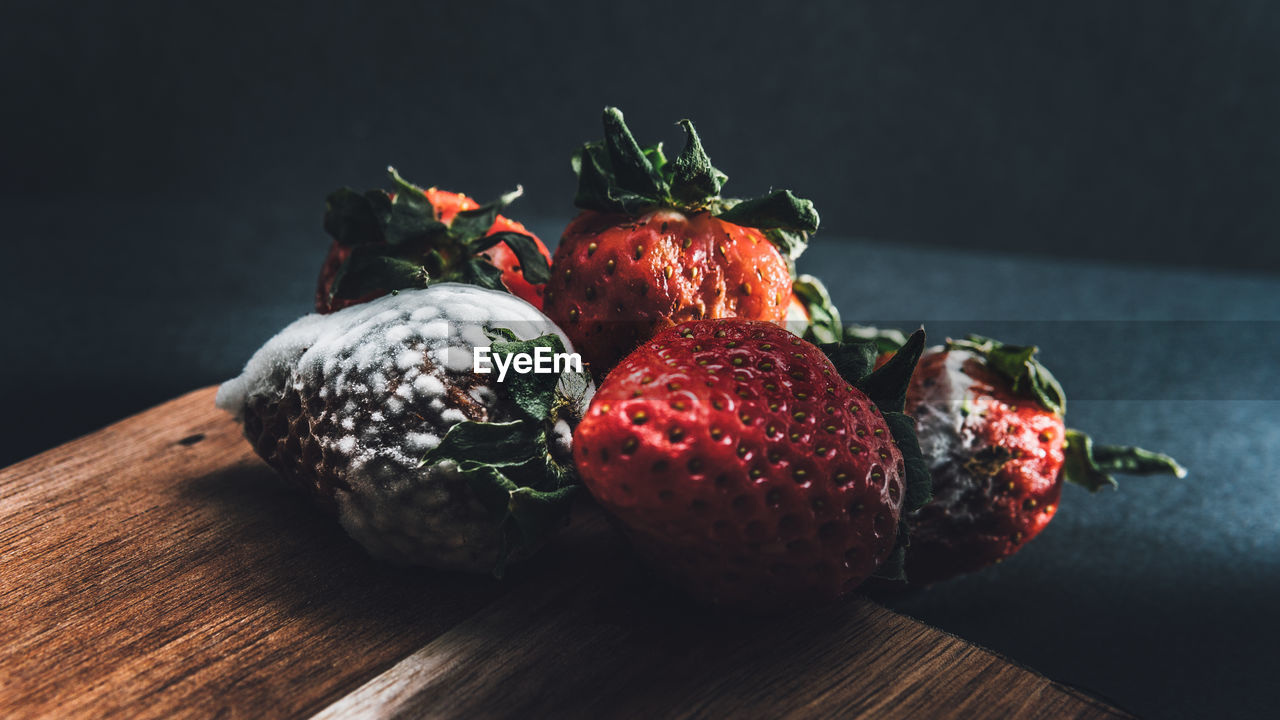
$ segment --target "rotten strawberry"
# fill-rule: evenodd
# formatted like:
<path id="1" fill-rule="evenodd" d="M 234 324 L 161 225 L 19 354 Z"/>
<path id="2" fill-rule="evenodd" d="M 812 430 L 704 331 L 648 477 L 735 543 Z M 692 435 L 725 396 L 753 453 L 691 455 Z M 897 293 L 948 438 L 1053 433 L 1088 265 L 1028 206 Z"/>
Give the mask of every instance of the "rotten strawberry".
<path id="1" fill-rule="evenodd" d="M 570 453 L 571 432 L 591 393 L 590 379 L 570 366 L 557 373 L 519 373 L 504 379 L 475 367 L 477 350 L 505 356 L 572 349 L 564 335 L 533 306 L 507 293 L 462 284 L 440 283 L 425 289 L 404 291 L 326 315 L 314 314 L 299 319 L 271 339 L 250 359 L 242 374 L 219 388 L 217 404 L 243 421 L 245 435 L 257 453 L 286 480 L 336 515 L 343 528 L 373 555 L 392 561 L 455 570 L 500 572 L 506 562 L 526 556 L 564 522 L 576 484 Z"/>
<path id="2" fill-rule="evenodd" d="M 813 204 L 782 189 L 748 201 L 720 196 L 727 176 L 712 165 L 691 122 L 680 121 L 688 137 L 685 149 L 669 162 L 660 145 L 641 147 L 615 108 L 604 109 L 604 140 L 585 144 L 572 158 L 579 180 L 575 203 L 582 211 L 565 230 L 555 256 L 545 299 L 546 313 L 570 334 L 599 379 L 631 350 L 658 331 L 689 320 L 737 317 L 783 324 L 792 302 L 793 263 L 820 222 Z"/>
<path id="3" fill-rule="evenodd" d="M 920 443 L 933 477 L 933 501 L 907 516 L 913 542 L 907 556 L 907 576 L 912 584 L 925 585 L 979 569 L 1009 557 L 1044 530 L 1057 511 L 1064 483 L 1075 483 L 1093 491 L 1117 484 L 1111 473 L 1185 475 L 1184 469 L 1168 456 L 1133 447 L 1095 445 L 1088 435 L 1065 427 L 1066 398 L 1061 385 L 1036 358 L 1036 347 L 1007 345 L 978 335 L 930 350 L 922 356 L 908 389 L 906 411 L 917 420 Z M 877 340 L 893 345 L 893 336 L 881 334 Z"/>

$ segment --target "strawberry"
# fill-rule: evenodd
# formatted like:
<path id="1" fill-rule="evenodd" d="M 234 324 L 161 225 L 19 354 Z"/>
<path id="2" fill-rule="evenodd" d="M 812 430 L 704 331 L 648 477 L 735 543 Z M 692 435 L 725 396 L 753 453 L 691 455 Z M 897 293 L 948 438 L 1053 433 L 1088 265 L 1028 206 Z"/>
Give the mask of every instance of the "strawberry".
<path id="1" fill-rule="evenodd" d="M 548 248 L 521 224 L 497 213 L 521 193 L 520 189 L 482 207 L 468 196 L 430 188 L 424 190 L 402 179 L 393 167 L 387 169 L 398 190 L 392 193 L 376 189 L 362 194 L 345 188 L 328 195 L 324 226 L 334 240 L 320 272 L 316 298 L 316 311 L 326 313 L 366 301 L 395 290 L 424 286 L 429 281 L 458 281 L 509 291 L 540 309 L 549 267 Z"/>
<path id="2" fill-rule="evenodd" d="M 773 324 L 739 319 L 688 322 L 660 332 L 624 359 L 603 383 L 574 436 L 576 466 L 588 491 L 617 520 L 639 554 L 704 602 L 766 608 L 831 600 L 851 590 L 879 568 L 889 575 L 900 570 L 903 539 L 899 518 L 927 499 L 929 482 L 909 418 L 901 413 L 907 380 L 924 343 L 922 331 L 883 369 L 870 373 L 876 352 L 869 343 L 831 344 L 820 349 Z"/>
<path id="3" fill-rule="evenodd" d="M 678 157 L 668 163 L 660 144 L 642 149 L 615 108 L 604 109 L 605 140 L 585 144 L 572 159 L 579 182 L 575 203 L 582 211 L 565 230 L 555 255 L 545 297 L 545 310 L 574 340 L 598 378 L 654 332 L 688 320 L 736 317 L 784 324 L 792 295 L 793 263 L 820 222 L 813 204 L 782 189 L 749 201 L 726 198 L 719 194 L 728 177 L 711 165 L 692 123 L 681 120 L 688 142 Z"/>
<path id="4" fill-rule="evenodd" d="M 245 435 L 259 455 L 285 478 L 334 513 L 346 531 L 373 555 L 399 562 L 470 571 L 501 569 L 507 560 L 526 556 L 564 519 L 575 483 L 569 448 L 571 426 L 583 412 L 591 387 L 583 373 L 513 374 L 498 383 L 496 375 L 473 372 L 473 352 L 487 346 L 496 354 L 562 350 L 570 345 L 558 328 L 531 305 L 507 293 L 467 285 L 445 283 L 404 291 L 326 315 L 308 315 L 283 330 L 254 355 L 241 375 L 220 387 L 217 403 L 243 421 Z"/>
<path id="5" fill-rule="evenodd" d="M 1077 483 L 1092 491 L 1117 484 L 1109 473 L 1185 475 L 1185 470 L 1170 457 L 1137 448 L 1094 445 L 1088 435 L 1064 426 L 1065 398 L 1062 388 L 1050 372 L 1034 358 L 1037 348 L 1006 345 L 987 338 L 973 336 L 924 353 L 907 392 L 906 409 L 918 422 L 920 444 L 933 476 L 933 501 L 907 516 L 913 540 L 905 562 L 911 584 L 923 585 L 979 569 L 1013 555 L 1046 527 L 1056 512 L 1064 482 Z"/>

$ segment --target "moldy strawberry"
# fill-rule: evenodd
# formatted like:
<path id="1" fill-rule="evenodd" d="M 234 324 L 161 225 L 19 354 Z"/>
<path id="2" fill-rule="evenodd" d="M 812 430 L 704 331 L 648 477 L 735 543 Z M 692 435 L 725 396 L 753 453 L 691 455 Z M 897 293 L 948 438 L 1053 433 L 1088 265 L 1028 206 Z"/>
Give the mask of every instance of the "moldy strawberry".
<path id="1" fill-rule="evenodd" d="M 1012 555 L 1043 530 L 1056 513 L 1064 482 L 1076 483 L 1092 491 L 1117 484 L 1110 473 L 1185 475 L 1185 471 L 1170 457 L 1138 448 L 1096 445 L 1085 433 L 1065 427 L 1066 398 L 1061 385 L 1035 357 L 1036 347 L 1006 345 L 995 340 L 973 335 L 923 354 L 907 392 L 906 411 L 918 421 L 920 443 L 933 477 L 933 501 L 907 516 L 913 539 L 907 558 L 907 575 L 912 584 L 927 584 L 985 567 Z"/>
<path id="2" fill-rule="evenodd" d="M 303 316 L 271 339 L 249 360 L 242 375 L 220 386 L 217 404 L 237 417 L 255 451 L 289 483 L 302 490 L 335 515 L 346 531 L 373 555 L 392 561 L 455 570 L 501 572 L 507 561 L 525 557 L 565 521 L 576 483 L 569 446 L 572 431 L 593 389 L 585 373 L 519 374 L 497 383 L 496 375 L 473 372 L 474 348 L 489 347 L 497 354 L 529 353 L 543 346 L 557 353 L 571 347 L 557 327 L 531 305 L 507 293 L 468 285 L 442 283 L 383 297 L 329 314 Z"/>

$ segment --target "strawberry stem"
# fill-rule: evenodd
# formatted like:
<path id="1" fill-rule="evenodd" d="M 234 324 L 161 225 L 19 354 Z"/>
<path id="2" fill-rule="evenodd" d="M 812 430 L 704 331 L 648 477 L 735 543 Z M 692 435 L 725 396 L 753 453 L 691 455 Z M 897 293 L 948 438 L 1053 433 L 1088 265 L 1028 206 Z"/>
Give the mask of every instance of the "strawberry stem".
<path id="1" fill-rule="evenodd" d="M 1170 456 L 1132 446 L 1095 445 L 1090 436 L 1078 430 L 1067 429 L 1064 447 L 1065 458 L 1061 473 L 1064 480 L 1084 487 L 1093 493 L 1105 487 L 1118 488 L 1118 483 L 1110 473 L 1138 475 L 1168 474 L 1180 478 L 1186 477 L 1187 470 Z"/>
<path id="2" fill-rule="evenodd" d="M 331 298 L 357 298 L 373 293 L 422 287 L 435 282 L 462 282 L 504 291 L 502 271 L 478 253 L 505 242 L 519 260 L 522 274 L 530 284 L 544 284 L 549 278 L 549 265 L 532 236 L 514 232 L 489 233 L 500 211 L 524 193 L 521 186 L 478 208 L 458 212 L 449 224 L 443 223 L 422 188 L 404 179 L 393 166 L 386 169 L 396 189 L 394 194 L 375 189 L 362 194 L 345 188 L 329 194 L 324 228 L 340 244 L 353 250 L 338 270 L 330 290 Z"/>
<path id="3" fill-rule="evenodd" d="M 809 236 L 818 229 L 819 217 L 813 203 L 784 190 L 745 200 L 721 197 L 720 193 L 728 177 L 713 166 L 691 121 L 679 121 L 687 135 L 686 147 L 672 163 L 666 162 L 659 145 L 642 147 L 627 126 L 620 110 L 607 106 L 603 112 L 604 140 L 586 143 L 574 153 L 571 163 L 579 181 L 574 203 L 579 208 L 606 213 L 620 213 L 637 216 L 658 208 L 671 208 L 686 212 L 708 211 L 727 222 L 759 229 L 788 259 L 793 260 L 803 252 Z"/>

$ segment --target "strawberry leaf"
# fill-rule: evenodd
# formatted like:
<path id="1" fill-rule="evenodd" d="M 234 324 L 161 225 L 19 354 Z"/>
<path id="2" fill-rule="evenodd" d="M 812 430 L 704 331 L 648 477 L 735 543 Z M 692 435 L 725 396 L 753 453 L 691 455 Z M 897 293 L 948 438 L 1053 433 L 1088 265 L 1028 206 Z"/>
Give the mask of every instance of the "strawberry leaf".
<path id="1" fill-rule="evenodd" d="M 442 234 L 445 230 L 445 225 L 438 220 L 434 208 L 426 198 L 424 190 L 402 178 L 394 168 L 389 166 L 386 170 L 397 187 L 397 191 L 391 204 L 381 232 L 387 244 L 396 245 L 422 240 Z"/>
<path id="2" fill-rule="evenodd" d="M 870 397 L 883 412 L 901 413 L 904 409 L 906 393 L 912 375 L 925 346 L 925 334 L 922 328 L 913 333 L 902 347 L 878 369 L 853 384 Z"/>
<path id="3" fill-rule="evenodd" d="M 668 188 L 664 180 L 626 125 L 621 111 L 614 107 L 606 107 L 603 113 L 605 143 L 615 184 L 621 189 L 642 197 L 662 197 L 667 195 Z"/>
<path id="4" fill-rule="evenodd" d="M 1061 416 L 1065 416 L 1066 400 L 1063 389 L 1051 372 L 1034 357 L 1038 350 L 1036 346 L 1023 346 L 1007 345 L 996 340 L 977 335 L 969 335 L 963 340 L 948 340 L 946 348 L 968 350 L 982 355 L 988 366 L 1011 381 L 1013 390 L 1037 401 L 1042 407 Z"/>
<path id="5" fill-rule="evenodd" d="M 405 200 L 406 203 L 415 204 L 421 203 L 422 204 L 431 205 L 426 199 L 426 191 L 422 188 L 404 179 L 393 166 L 388 166 L 386 170 L 393 183 L 396 187 L 396 196 L 403 195 L 409 196 Z"/>
<path id="6" fill-rule="evenodd" d="M 580 180 L 573 203 L 576 207 L 608 212 L 617 210 L 610 189 L 609 173 L 607 161 L 603 157 L 603 148 L 597 143 L 587 143 L 571 156 L 571 167 Z"/>
<path id="7" fill-rule="evenodd" d="M 809 319 L 802 336 L 811 342 L 817 343 L 837 343 L 844 339 L 844 331 L 841 321 L 838 308 L 834 305 L 826 288 L 818 278 L 808 274 L 798 276 L 793 283 L 793 292 L 804 306 Z"/>
<path id="8" fill-rule="evenodd" d="M 475 466 L 462 471 L 472 493 L 490 515 L 500 534 L 501 548 L 492 575 L 501 580 L 509 560 L 534 552 L 546 538 L 567 522 L 576 486 L 565 486 L 548 492 L 517 484 L 502 470 L 489 466 Z"/>
<path id="9" fill-rule="evenodd" d="M 713 166 L 702 145 L 699 137 L 692 123 L 686 119 L 679 122 L 687 134 L 687 145 L 673 163 L 671 183 L 671 197 L 678 201 L 694 205 L 704 202 L 708 198 L 717 197 L 728 177 Z"/>
<path id="10" fill-rule="evenodd" d="M 384 240 L 382 228 L 390 213 L 391 199 L 379 190 L 361 194 L 346 187 L 330 193 L 326 200 L 326 209 L 323 223 L 325 231 L 340 245 L 351 247 L 363 244 L 379 243 Z"/>
<path id="11" fill-rule="evenodd" d="M 615 181 L 608 153 L 601 142 L 586 143 L 571 157 L 571 166 L 580 179 L 574 201 L 576 207 L 607 213 L 618 212 L 637 215 L 661 204 L 660 199 L 643 195 L 621 188 Z M 655 157 L 654 152 L 648 152 L 645 157 Z M 654 148 L 650 148 L 659 156 L 661 152 Z"/>
<path id="12" fill-rule="evenodd" d="M 441 275 L 441 281 L 458 281 L 490 289 L 505 291 L 506 288 L 502 281 L 503 272 L 484 257 L 472 257 L 458 270 L 455 278 L 452 273 Z"/>
<path id="13" fill-rule="evenodd" d="M 1181 478 L 1186 476 L 1187 470 L 1169 455 L 1131 446 L 1100 445 L 1093 444 L 1093 461 L 1101 468 L 1109 472 L 1134 475 L 1166 474 Z"/>
<path id="14" fill-rule="evenodd" d="M 360 298 L 370 294 L 383 291 L 425 287 L 429 278 L 422 265 L 386 254 L 377 246 L 364 245 L 358 247 L 337 270 L 332 287 L 333 297 L 344 299 Z"/>
<path id="15" fill-rule="evenodd" d="M 503 235 L 509 234 L 505 232 L 497 232 L 479 237 L 467 242 L 467 249 L 471 252 L 477 254 L 488 250 L 504 241 Z"/>
<path id="16" fill-rule="evenodd" d="M 521 373 L 510 371 L 505 382 L 499 385 L 505 388 L 508 394 L 528 418 L 538 420 L 546 418 L 550 415 L 555 396 L 555 392 L 560 379 L 560 374 L 531 372 Z M 516 340 L 496 341 L 491 345 L 492 356 L 511 356 L 525 354 L 533 356 L 539 348 L 546 348 L 552 353 L 563 353 L 565 349 L 561 338 L 553 332 L 527 341 Z"/>
<path id="17" fill-rule="evenodd" d="M 637 215 L 660 204 L 660 198 L 641 194 L 623 188 L 616 182 L 607 150 L 601 142 L 585 143 L 571 158 L 571 166 L 580 179 L 574 201 L 575 206 L 607 213 L 616 212 Z M 665 161 L 658 148 L 650 148 L 645 153 L 646 157 Z"/>
<path id="18" fill-rule="evenodd" d="M 438 445 L 423 456 L 420 465 L 430 465 L 446 460 L 454 461 L 463 469 L 473 466 L 506 467 L 523 464 L 540 455 L 545 450 L 539 447 L 539 431 L 538 424 L 525 419 L 508 422 L 463 421 L 452 426 Z"/>
<path id="19" fill-rule="evenodd" d="M 465 470 L 465 476 L 469 486 L 482 506 L 496 519 L 505 519 L 511 494 L 520 487 L 495 467 L 481 466 Z"/>
<path id="20" fill-rule="evenodd" d="M 500 211 L 509 205 L 523 194 L 522 187 L 517 187 L 514 191 L 504 194 L 497 199 L 475 209 L 459 211 L 454 217 L 450 224 L 450 232 L 458 242 L 467 247 L 472 247 L 473 243 L 484 237 L 491 229 Z"/>
<path id="21" fill-rule="evenodd" d="M 809 233 L 817 231 L 820 219 L 815 207 L 811 201 L 799 198 L 786 189 L 774 191 L 766 195 L 741 201 L 717 214 L 721 219 L 740 225 L 764 229 L 773 229 L 778 228 Z"/>
<path id="22" fill-rule="evenodd" d="M 1105 487 L 1118 487 L 1118 483 L 1110 473 L 1119 473 L 1139 475 L 1168 474 L 1180 478 L 1186 476 L 1186 470 L 1172 458 L 1166 455 L 1130 446 L 1115 446 L 1095 445 L 1091 437 L 1080 431 L 1069 428 L 1066 432 L 1064 448 L 1064 461 L 1061 473 L 1064 480 L 1084 487 L 1093 493 Z"/>
<path id="23" fill-rule="evenodd" d="M 819 224 L 819 217 L 813 202 L 797 197 L 788 190 L 777 190 L 767 195 L 730 204 L 726 203 L 727 209 L 717 213 L 719 219 L 739 225 L 760 229 L 785 257 L 793 261 L 801 255 L 806 248 L 809 234 L 816 232 Z"/>
<path id="24" fill-rule="evenodd" d="M 493 233 L 511 249 L 517 258 L 523 278 L 531 284 L 544 284 L 550 280 L 550 264 L 536 242 L 531 236 L 513 232 Z"/>
<path id="25" fill-rule="evenodd" d="M 661 174 L 665 182 L 670 183 L 673 171 L 663 151 L 663 143 L 660 142 L 655 145 L 643 148 L 643 153 L 653 166 L 655 171 Z"/>
<path id="26" fill-rule="evenodd" d="M 846 341 L 816 345 L 831 361 L 842 378 L 851 384 L 870 374 L 874 369 L 877 353 L 875 345 L 870 341 Z"/>
<path id="27" fill-rule="evenodd" d="M 1096 492 L 1104 487 L 1118 487 L 1117 481 L 1098 466 L 1093 457 L 1091 438 L 1085 434 L 1068 431 L 1064 447 L 1064 462 L 1061 472 L 1065 480 L 1086 488 L 1091 492 Z"/>
<path id="28" fill-rule="evenodd" d="M 390 211 L 382 228 L 382 233 L 386 243 L 393 246 L 426 243 L 443 236 L 447 230 L 446 226 L 435 217 L 433 208 L 424 199 L 422 203 L 404 199 L 406 194 L 400 193 L 391 204 Z"/>
<path id="29" fill-rule="evenodd" d="M 785 257 L 793 261 L 806 249 L 809 235 L 818 229 L 819 217 L 813 202 L 796 197 L 788 190 L 778 190 L 767 195 L 734 203 L 716 215 L 721 219 L 738 225 L 760 229 Z"/>
<path id="30" fill-rule="evenodd" d="M 548 534 L 567 521 L 573 486 L 574 477 L 561 467 L 557 473 L 548 472 L 547 436 L 538 421 L 520 420 L 506 423 L 460 422 L 452 427 L 438 446 L 425 455 L 421 465 L 429 465 L 445 460 L 454 460 L 477 500 L 488 511 L 502 539 L 502 548 L 493 571 L 495 577 L 502 578 L 508 560 L 535 551 Z M 555 491 L 547 492 L 533 486 L 552 483 Z"/>
<path id="31" fill-rule="evenodd" d="M 459 211 L 450 223 L 450 229 L 452 233 L 461 243 L 474 251 L 473 244 L 484 236 L 493 225 L 498 215 L 498 207 L 494 204 L 489 204 L 476 209 Z"/>

